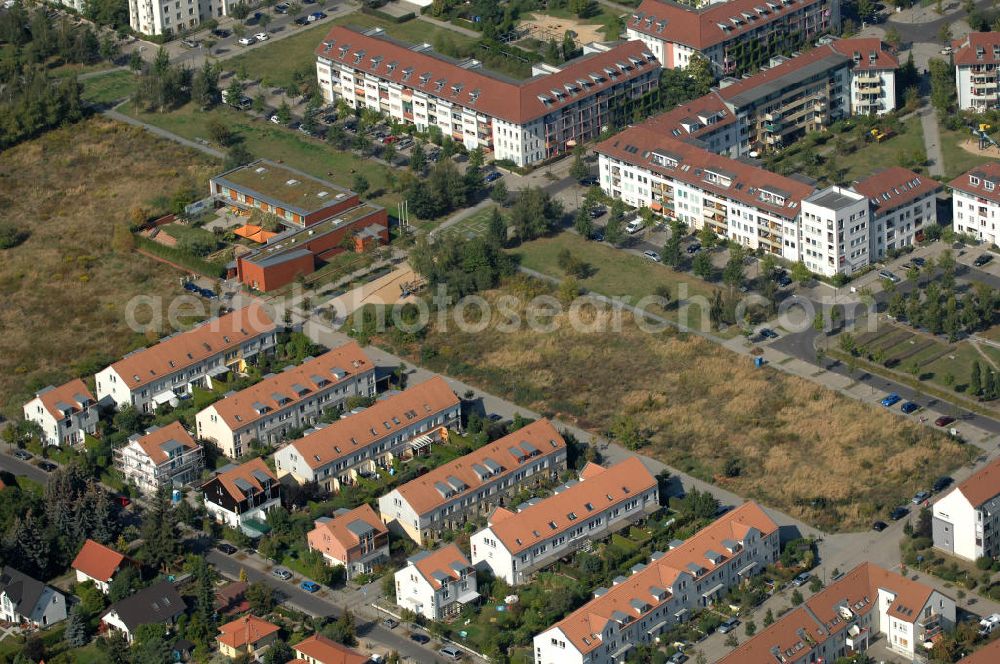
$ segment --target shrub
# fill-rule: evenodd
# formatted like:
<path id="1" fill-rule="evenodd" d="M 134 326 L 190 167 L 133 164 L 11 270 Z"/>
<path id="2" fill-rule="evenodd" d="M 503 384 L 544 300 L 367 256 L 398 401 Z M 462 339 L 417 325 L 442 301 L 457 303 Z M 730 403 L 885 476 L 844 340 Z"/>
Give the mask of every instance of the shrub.
<path id="1" fill-rule="evenodd" d="M 21 244 L 29 237 L 30 233 L 26 230 L 20 228 L 9 222 L 0 222 L 0 250 L 13 248 Z"/>

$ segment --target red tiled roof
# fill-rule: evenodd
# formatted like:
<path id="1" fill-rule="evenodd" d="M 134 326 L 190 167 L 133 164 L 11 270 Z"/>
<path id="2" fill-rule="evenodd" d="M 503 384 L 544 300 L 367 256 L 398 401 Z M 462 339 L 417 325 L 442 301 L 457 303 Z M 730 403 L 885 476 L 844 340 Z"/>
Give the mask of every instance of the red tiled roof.
<path id="1" fill-rule="evenodd" d="M 475 69 L 466 68 L 454 61 L 398 43 L 381 36 L 364 34 L 343 26 L 333 26 L 316 51 L 317 56 L 352 67 L 356 67 L 379 77 L 426 93 L 458 105 L 517 124 L 522 124 L 546 115 L 580 99 L 583 92 L 590 95 L 659 67 L 658 63 L 643 43 L 637 40 L 618 44 L 606 51 L 576 59 L 561 67 L 559 72 L 531 78 L 523 82 L 515 82 Z M 538 96 L 547 96 L 552 103 L 544 104 Z M 612 77 L 605 73 L 606 68 L 614 71 L 616 75 Z M 589 87 L 578 85 L 577 80 L 587 81 Z M 478 98 L 473 102 L 471 94 L 478 90 Z M 421 83 L 421 76 L 429 75 L 425 83 Z M 438 92 L 437 81 L 445 81 Z M 373 58 L 382 58 L 374 65 Z M 403 72 L 412 69 L 408 76 Z M 456 93 L 454 86 L 460 86 Z"/>
<path id="2" fill-rule="evenodd" d="M 586 520 L 592 511 L 600 512 L 637 496 L 656 486 L 657 481 L 636 456 L 629 458 L 607 469 L 592 464 L 588 465 L 581 474 L 583 480 L 512 515 L 506 515 L 498 522 L 491 521 L 491 529 L 496 538 L 501 541 L 511 554 L 515 555 L 572 527 L 579 519 Z"/>
<path id="3" fill-rule="evenodd" d="M 953 59 L 956 66 L 969 66 L 979 64 L 1000 64 L 1000 32 L 970 32 L 964 38 L 951 42 L 954 49 Z M 980 48 L 984 52 L 981 60 L 977 54 Z M 994 55 L 994 47 L 998 47 L 998 53 Z"/>
<path id="4" fill-rule="evenodd" d="M 1000 203 L 1000 163 L 990 161 L 975 167 L 948 183 L 949 187 L 990 201 L 994 203 Z M 970 177 L 978 177 L 978 184 L 972 184 Z M 987 189 L 987 183 L 991 183 L 992 189 Z"/>
<path id="5" fill-rule="evenodd" d="M 451 462 L 437 468 L 395 489 L 418 515 L 424 514 L 462 494 L 474 494 L 483 484 L 494 482 L 500 477 L 511 473 L 526 465 L 536 463 L 538 458 L 550 455 L 566 447 L 564 440 L 549 420 L 541 419 Z M 456 491 L 446 498 L 436 487 L 441 483 L 450 486 L 449 481 L 453 476 L 467 487 L 461 491 Z M 483 480 L 474 465 L 488 471 L 484 463 L 487 459 L 503 468 L 500 472 Z M 527 443 L 539 451 L 539 455 L 516 456 L 512 449 L 522 450 L 522 443 Z"/>
<path id="6" fill-rule="evenodd" d="M 937 181 L 901 167 L 893 166 L 877 172 L 854 183 L 853 189 L 865 196 L 872 202 L 877 214 L 882 214 L 911 202 L 915 199 L 933 193 L 942 187 Z"/>
<path id="7" fill-rule="evenodd" d="M 877 38 L 851 38 L 834 40 L 829 47 L 841 54 L 856 60 L 853 71 L 872 70 L 882 70 L 897 69 L 899 65 L 898 59 L 891 51 L 889 46 Z M 871 54 L 875 54 L 875 61 L 871 60 Z"/>
<path id="8" fill-rule="evenodd" d="M 958 662 L 958 664 L 997 664 L 1000 660 L 1000 640 L 994 640 L 981 648 L 972 654 L 965 657 Z"/>
<path id="9" fill-rule="evenodd" d="M 644 0 L 626 23 L 629 28 L 663 41 L 682 44 L 697 50 L 703 50 L 711 46 L 731 40 L 747 32 L 754 30 L 771 21 L 811 5 L 820 4 L 825 0 L 806 0 L 785 3 L 780 0 L 731 0 L 727 2 L 715 3 L 699 9 L 660 0 Z M 775 10 L 769 6 L 768 1 L 779 6 Z M 767 13 L 761 14 L 757 8 L 767 8 Z M 755 19 L 747 20 L 744 13 L 751 15 Z M 733 17 L 741 21 L 738 25 L 732 22 Z M 723 30 L 719 25 L 726 25 L 731 29 Z"/>
<path id="10" fill-rule="evenodd" d="M 370 505 L 364 504 L 345 513 L 321 520 L 317 519 L 314 530 L 325 530 L 347 550 L 361 542 L 358 535 L 348 527 L 352 524 L 361 521 L 368 525 L 378 534 L 388 534 L 387 528 Z"/>
<path id="11" fill-rule="evenodd" d="M 648 119 L 647 123 L 658 130 L 670 135 L 700 137 L 736 122 L 736 117 L 729 109 L 719 92 L 714 90 L 708 94 Z M 703 118 L 709 122 L 703 122 Z"/>
<path id="12" fill-rule="evenodd" d="M 136 439 L 136 442 L 153 462 L 158 465 L 168 460 L 169 456 L 163 448 L 164 443 L 172 441 L 177 443 L 184 447 L 186 451 L 196 449 L 198 445 L 180 422 L 176 421 L 163 427 L 154 430 Z"/>
<path id="13" fill-rule="evenodd" d="M 235 501 L 241 501 L 246 497 L 237 484 L 238 479 L 247 483 L 257 492 L 264 491 L 264 486 L 254 473 L 266 475 L 270 479 L 272 484 L 277 483 L 277 479 L 272 472 L 261 458 L 255 458 L 237 467 L 220 474 L 208 483 L 217 479 Z"/>
<path id="14" fill-rule="evenodd" d="M 95 398 L 89 389 L 82 380 L 77 378 L 57 387 L 47 388 L 36 393 L 36 397 L 41 400 L 43 406 L 54 419 L 61 420 L 65 418 L 59 407 L 68 407 L 73 412 L 80 412 L 85 405 L 96 403 Z M 81 403 L 81 398 L 88 401 Z"/>
<path id="15" fill-rule="evenodd" d="M 459 400 L 445 380 L 438 375 L 407 390 L 379 401 L 359 413 L 350 415 L 304 437 L 289 443 L 312 469 L 320 468 L 343 456 L 351 454 L 354 450 L 395 434 L 400 430 L 421 419 L 459 405 Z"/>
<path id="16" fill-rule="evenodd" d="M 217 318 L 210 319 L 192 329 L 161 341 L 153 346 L 140 350 L 113 364 L 112 368 L 130 388 L 153 382 L 164 376 L 181 370 L 225 351 L 239 348 L 243 343 L 275 329 L 274 321 L 262 305 L 255 303 L 249 306 Z"/>
<path id="17" fill-rule="evenodd" d="M 427 582 L 435 589 L 440 588 L 442 584 L 434 577 L 434 572 L 439 572 L 454 579 L 460 578 L 459 572 L 452 565 L 456 563 L 467 568 L 471 567 L 469 560 L 456 545 L 452 543 L 425 554 L 418 554 L 410 559 L 410 561 Z"/>
<path id="18" fill-rule="evenodd" d="M 233 648 L 240 648 L 257 643 L 263 639 L 279 631 L 279 627 L 267 621 L 252 615 L 246 615 L 220 627 L 220 633 L 217 640 L 221 643 Z"/>
<path id="19" fill-rule="evenodd" d="M 292 660 L 296 662 L 316 661 L 320 664 L 365 664 L 370 661 L 368 657 L 360 654 L 353 650 L 320 634 L 314 634 L 293 646 L 293 650 L 299 655 L 311 658 L 311 660 Z"/>
<path id="20" fill-rule="evenodd" d="M 72 568 L 81 572 L 93 579 L 103 582 L 109 582 L 126 559 L 125 555 L 118 552 L 91 539 L 87 539 L 72 563 Z"/>
<path id="21" fill-rule="evenodd" d="M 787 219 L 793 219 L 799 214 L 799 202 L 816 191 L 813 186 L 728 157 L 718 155 L 698 146 L 663 134 L 656 130 L 655 122 L 648 122 L 628 129 L 596 146 L 595 151 L 625 162 L 698 187 L 711 193 L 757 207 Z M 680 162 L 676 168 L 658 165 L 651 160 L 653 150 L 669 154 Z M 731 186 L 705 181 L 703 175 L 706 170 L 731 176 Z M 764 201 L 757 193 L 762 190 L 781 195 L 786 199 L 784 205 Z"/>
<path id="22" fill-rule="evenodd" d="M 954 490 L 960 491 L 973 507 L 978 507 L 996 496 L 1000 493 L 1000 458 L 997 458 L 957 485 Z"/>
<path id="23" fill-rule="evenodd" d="M 231 430 L 238 430 L 276 411 L 295 407 L 295 403 L 319 391 L 348 380 L 352 380 L 362 373 L 374 370 L 374 365 L 355 340 L 345 344 L 277 374 L 265 378 L 258 383 L 235 394 L 229 395 L 211 406 Z M 260 403 L 269 409 L 260 414 L 255 407 Z M 281 404 L 275 399 L 276 394 L 284 397 L 288 400 Z M 296 388 L 305 390 L 301 395 Z"/>

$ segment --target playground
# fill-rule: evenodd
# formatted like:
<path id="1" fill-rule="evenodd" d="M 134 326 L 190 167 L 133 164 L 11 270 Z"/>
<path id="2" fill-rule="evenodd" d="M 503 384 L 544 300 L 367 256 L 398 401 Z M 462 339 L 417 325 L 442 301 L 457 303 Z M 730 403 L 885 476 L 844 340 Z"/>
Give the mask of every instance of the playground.
<path id="1" fill-rule="evenodd" d="M 330 303 L 340 315 L 348 315 L 363 306 L 369 304 L 392 305 L 398 303 L 409 302 L 414 299 L 413 294 L 424 287 L 423 281 L 412 269 L 408 264 L 403 263 L 399 268 L 377 279 L 359 286 L 331 300 Z"/>
<path id="2" fill-rule="evenodd" d="M 987 124 L 980 124 L 977 129 L 975 126 L 971 131 L 972 137 L 960 143 L 960 148 L 978 156 L 987 157 L 995 157 L 1000 156 L 1000 143 L 990 135 L 991 125 Z"/>
<path id="3" fill-rule="evenodd" d="M 541 13 L 530 15 L 517 26 L 526 32 L 525 39 L 533 39 L 543 43 L 553 39 L 561 43 L 567 30 L 575 33 L 574 40 L 577 44 L 584 44 L 596 41 L 604 41 L 605 37 L 602 31 L 606 26 L 602 23 L 588 23 L 584 20 L 568 17 L 558 17 Z"/>

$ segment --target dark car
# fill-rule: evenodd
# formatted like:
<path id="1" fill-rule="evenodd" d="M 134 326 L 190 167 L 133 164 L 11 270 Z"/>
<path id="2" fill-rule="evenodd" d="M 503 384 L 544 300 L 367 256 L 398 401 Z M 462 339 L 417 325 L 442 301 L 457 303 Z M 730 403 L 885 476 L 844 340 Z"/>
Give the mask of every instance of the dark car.
<path id="1" fill-rule="evenodd" d="M 49 473 L 52 472 L 58 468 L 57 464 L 47 461 L 43 461 L 38 464 L 39 468 L 45 472 Z"/>
<path id="2" fill-rule="evenodd" d="M 578 181 L 580 185 L 585 186 L 594 186 L 598 184 L 598 178 L 595 176 L 587 176 L 582 178 Z"/>
<path id="3" fill-rule="evenodd" d="M 879 520 L 874 522 L 872 528 L 877 532 L 881 532 L 888 528 L 888 524 L 883 521 Z"/>
<path id="4" fill-rule="evenodd" d="M 216 294 L 212 289 L 203 288 L 199 290 L 199 294 L 207 299 L 212 299 L 216 298 Z"/>
<path id="5" fill-rule="evenodd" d="M 914 402 L 907 402 L 901 406 L 901 411 L 906 414 L 910 414 L 919 410 L 920 406 Z"/>
<path id="6" fill-rule="evenodd" d="M 686 251 L 690 254 L 693 254 L 701 250 L 702 246 L 700 243 L 696 242 L 687 247 Z"/>
<path id="7" fill-rule="evenodd" d="M 779 337 L 779 334 L 769 328 L 762 328 L 759 332 L 760 336 L 766 339 L 775 339 Z"/>
<path id="8" fill-rule="evenodd" d="M 734 630 L 741 622 L 736 618 L 730 618 L 722 622 L 718 629 L 719 632 L 725 634 L 730 632 Z"/>
<path id="9" fill-rule="evenodd" d="M 918 267 L 922 267 L 926 264 L 926 260 L 924 258 L 920 257 L 916 257 L 911 259 L 911 262 Z"/>
<path id="10" fill-rule="evenodd" d="M 487 174 L 483 180 L 487 183 L 491 183 L 503 177 L 502 173 L 494 171 Z"/>
<path id="11" fill-rule="evenodd" d="M 502 420 L 504 418 L 499 414 L 497 413 L 493 413 L 488 416 L 489 421 L 494 422 L 498 422 Z"/>
<path id="12" fill-rule="evenodd" d="M 430 642 L 430 638 L 426 635 L 419 633 L 412 633 L 409 638 L 413 641 L 424 646 Z"/>
<path id="13" fill-rule="evenodd" d="M 955 418 L 948 416 L 941 416 L 934 421 L 934 424 L 939 427 L 943 427 L 948 425 L 954 422 Z"/>
<path id="14" fill-rule="evenodd" d="M 973 264 L 977 267 L 982 267 L 988 263 L 992 260 L 992 256 L 988 254 L 983 254 L 976 258 Z"/>
<path id="15" fill-rule="evenodd" d="M 13 456 L 18 459 L 25 461 L 27 461 L 33 458 L 33 454 L 25 450 L 21 449 L 18 449 L 13 452 Z"/>
<path id="16" fill-rule="evenodd" d="M 309 14 L 307 18 L 309 22 L 313 22 L 324 19 L 328 16 L 324 12 L 319 11 Z"/>
<path id="17" fill-rule="evenodd" d="M 300 17 L 296 19 L 295 19 L 294 23 L 297 25 L 303 26 L 308 24 L 310 22 L 308 17 Z"/>
<path id="18" fill-rule="evenodd" d="M 792 284 L 792 280 L 787 274 L 783 274 L 778 276 L 776 281 L 780 287 L 786 287 Z"/>
<path id="19" fill-rule="evenodd" d="M 200 292 L 200 287 L 196 283 L 188 281 L 183 284 L 183 288 L 188 291 L 195 293 Z"/>
<path id="20" fill-rule="evenodd" d="M 905 506 L 900 506 L 893 509 L 890 514 L 890 519 L 895 521 L 903 518 L 909 513 L 909 509 Z"/>
<path id="21" fill-rule="evenodd" d="M 946 476 L 942 476 L 936 480 L 932 486 L 932 490 L 935 492 L 939 492 L 950 486 L 953 481 L 952 477 Z"/>
<path id="22" fill-rule="evenodd" d="M 392 618 L 385 618 L 382 622 L 383 626 L 390 630 L 394 629 L 399 626 L 399 622 Z"/>
<path id="23" fill-rule="evenodd" d="M 685 654 L 681 652 L 677 652 L 672 655 L 667 661 L 668 664 L 682 664 L 688 661 L 689 657 Z"/>
<path id="24" fill-rule="evenodd" d="M 220 39 L 228 38 L 231 34 L 230 30 L 226 30 L 221 28 L 216 28 L 211 31 L 212 35 Z"/>
<path id="25" fill-rule="evenodd" d="M 596 219 L 604 215 L 608 211 L 602 206 L 598 206 L 591 209 L 590 213 L 591 219 Z"/>
<path id="26" fill-rule="evenodd" d="M 278 4 L 274 6 L 274 11 L 279 14 L 287 14 L 289 8 L 289 4 L 283 2 Z"/>
<path id="27" fill-rule="evenodd" d="M 237 552 L 238 548 L 229 543 L 223 542 L 215 548 L 226 555 L 232 555 Z"/>

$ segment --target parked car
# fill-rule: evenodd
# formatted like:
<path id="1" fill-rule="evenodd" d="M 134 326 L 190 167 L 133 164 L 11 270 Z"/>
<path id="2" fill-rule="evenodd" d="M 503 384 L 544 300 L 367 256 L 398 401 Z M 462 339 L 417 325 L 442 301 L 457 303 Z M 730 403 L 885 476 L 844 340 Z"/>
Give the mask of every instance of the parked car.
<path id="1" fill-rule="evenodd" d="M 688 661 L 689 657 L 681 652 L 676 652 L 667 660 L 667 664 L 682 664 L 687 661 Z"/>
<path id="2" fill-rule="evenodd" d="M 194 39 L 190 38 L 186 38 L 181 40 L 182 46 L 192 49 L 200 46 L 200 42 Z"/>
<path id="3" fill-rule="evenodd" d="M 926 260 L 924 258 L 920 257 L 915 257 L 911 259 L 911 261 L 914 265 L 921 268 L 926 264 Z"/>
<path id="4" fill-rule="evenodd" d="M 907 402 L 901 406 L 901 411 L 906 414 L 910 414 L 919 410 L 920 406 L 916 403 L 911 401 L 912 402 Z"/>
<path id="5" fill-rule="evenodd" d="M 318 583 L 311 581 L 305 580 L 300 583 L 300 588 L 310 593 L 314 593 L 320 590 L 320 586 Z"/>
<path id="6" fill-rule="evenodd" d="M 273 570 L 272 573 L 276 577 L 286 581 L 291 579 L 292 575 L 290 571 L 284 568 L 278 567 Z"/>
<path id="7" fill-rule="evenodd" d="M 395 143 L 399 140 L 396 136 L 388 135 L 381 139 L 382 144 L 387 145 Z"/>
<path id="8" fill-rule="evenodd" d="M 13 452 L 14 457 L 20 460 L 27 461 L 33 458 L 33 454 L 25 450 L 21 449 L 18 449 Z"/>
<path id="9" fill-rule="evenodd" d="M 253 100 L 249 97 L 245 96 L 240 98 L 238 102 L 233 106 L 240 110 L 247 110 L 251 108 L 253 104 Z"/>
<path id="10" fill-rule="evenodd" d="M 741 622 L 736 618 L 729 618 L 722 622 L 718 629 L 720 633 L 726 634 L 734 630 Z"/>
<path id="11" fill-rule="evenodd" d="M 976 258 L 973 264 L 977 267 L 981 267 L 985 265 L 991 261 L 993 257 L 989 254 L 982 254 Z"/>
<path id="12" fill-rule="evenodd" d="M 797 575 L 791 582 L 792 587 L 800 587 L 804 585 L 810 581 L 813 575 L 809 572 L 804 572 Z"/>
<path id="13" fill-rule="evenodd" d="M 942 476 L 937 479 L 932 486 L 932 491 L 939 492 L 950 486 L 953 481 L 952 477 L 946 476 Z"/>
<path id="14" fill-rule="evenodd" d="M 1000 614 L 995 613 L 981 619 L 979 625 L 979 635 L 984 637 L 989 635 L 1000 627 Z"/>
<path id="15" fill-rule="evenodd" d="M 424 646 L 430 642 L 430 638 L 427 635 L 419 633 L 412 633 L 409 638 L 413 641 Z"/>
<path id="16" fill-rule="evenodd" d="M 943 55 L 951 55 L 954 49 L 950 46 L 946 46 L 940 50 L 940 54 Z"/>
<path id="17" fill-rule="evenodd" d="M 590 215 L 592 219 L 596 219 L 604 215 L 608 211 L 602 206 L 596 206 L 590 210 Z"/>
<path id="18" fill-rule="evenodd" d="M 701 250 L 702 246 L 699 242 L 694 242 L 687 247 L 686 250 L 687 253 L 692 254 L 696 253 Z"/>
<path id="19" fill-rule="evenodd" d="M 438 650 L 438 653 L 447 658 L 451 659 L 455 661 L 461 660 L 463 656 L 463 652 L 452 646 L 445 646 Z"/>
<path id="20" fill-rule="evenodd" d="M 878 276 L 884 279 L 887 279 L 893 283 L 898 283 L 900 280 L 900 278 L 891 272 L 887 270 L 881 270 L 878 272 Z"/>
<path id="21" fill-rule="evenodd" d="M 594 186 L 598 184 L 598 177 L 590 175 L 582 178 L 578 181 L 580 185 L 589 187 L 590 186 Z"/>
<path id="22" fill-rule="evenodd" d="M 630 234 L 634 234 L 642 230 L 643 226 L 643 221 L 639 219 L 634 219 L 627 224 L 625 228 L 626 233 Z"/>
<path id="23" fill-rule="evenodd" d="M 386 617 L 388 618 L 383 619 L 382 624 L 388 629 L 392 630 L 399 626 L 399 622 L 392 618 Z"/>
<path id="24" fill-rule="evenodd" d="M 902 400 L 898 394 L 894 393 L 891 393 L 881 400 L 881 404 L 885 407 L 890 407 Z"/>
<path id="25" fill-rule="evenodd" d="M 934 422 L 935 425 L 939 427 L 943 427 L 955 422 L 955 418 L 948 416 L 942 416 L 937 418 Z"/>
<path id="26" fill-rule="evenodd" d="M 881 532 L 888 528 L 888 524 L 880 520 L 878 520 L 873 523 L 873 530 L 877 532 Z"/>
<path id="27" fill-rule="evenodd" d="M 303 16 L 295 19 L 294 22 L 295 25 L 303 26 L 308 24 L 311 20 L 307 17 Z"/>
<path id="28" fill-rule="evenodd" d="M 792 279 L 786 274 L 782 274 L 775 279 L 778 285 L 782 287 L 786 287 L 792 284 Z"/>
<path id="29" fill-rule="evenodd" d="M 58 467 L 57 465 L 51 462 L 47 461 L 41 461 L 37 466 L 46 473 L 50 473 L 56 470 Z"/>
<path id="30" fill-rule="evenodd" d="M 312 13 L 308 15 L 308 21 L 313 22 L 324 19 L 328 16 L 324 12 L 318 11 Z"/>
<path id="31" fill-rule="evenodd" d="M 253 37 L 258 41 L 267 41 L 269 38 L 269 34 L 266 32 L 258 32 L 260 33 L 256 33 Z"/>
<path id="32" fill-rule="evenodd" d="M 274 11 L 279 14 L 287 14 L 289 7 L 288 3 L 283 2 L 278 4 L 274 6 Z"/>
<path id="33" fill-rule="evenodd" d="M 281 120 L 277 114 L 272 114 L 269 119 L 271 123 L 277 124 L 281 124 Z"/>
<path id="34" fill-rule="evenodd" d="M 762 328 L 759 332 L 760 336 L 766 339 L 775 339 L 779 337 L 779 334 L 769 328 Z"/>
<path id="35" fill-rule="evenodd" d="M 229 37 L 232 33 L 230 31 L 220 28 L 216 28 L 211 31 L 212 35 L 220 39 L 224 39 Z"/>
<path id="36" fill-rule="evenodd" d="M 251 36 L 243 37 L 238 40 L 238 44 L 242 46 L 249 46 L 255 43 L 256 41 L 255 37 Z"/>
<path id="37" fill-rule="evenodd" d="M 224 542 L 220 544 L 215 548 L 226 555 L 232 555 L 237 552 L 238 548 L 228 542 Z"/>
<path id="38" fill-rule="evenodd" d="M 643 252 L 643 256 L 650 260 L 655 262 L 659 262 L 660 258 L 659 254 L 654 251 L 648 250 Z"/>
<path id="39" fill-rule="evenodd" d="M 908 507 L 904 506 L 899 506 L 890 511 L 890 519 L 896 521 L 901 519 L 905 517 L 909 512 Z"/>
<path id="40" fill-rule="evenodd" d="M 928 491 L 920 491 L 913 497 L 912 502 L 914 505 L 918 505 L 928 499 L 932 494 Z"/>
<path id="41" fill-rule="evenodd" d="M 188 291 L 196 293 L 200 291 L 200 288 L 195 282 L 189 281 L 183 284 L 183 288 Z"/>
<path id="42" fill-rule="evenodd" d="M 488 184 L 498 180 L 503 177 L 502 173 L 495 171 L 489 173 L 484 177 L 484 181 Z"/>
<path id="43" fill-rule="evenodd" d="M 216 294 L 212 289 L 202 288 L 199 290 L 199 294 L 207 299 L 212 299 L 216 298 Z"/>

